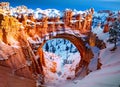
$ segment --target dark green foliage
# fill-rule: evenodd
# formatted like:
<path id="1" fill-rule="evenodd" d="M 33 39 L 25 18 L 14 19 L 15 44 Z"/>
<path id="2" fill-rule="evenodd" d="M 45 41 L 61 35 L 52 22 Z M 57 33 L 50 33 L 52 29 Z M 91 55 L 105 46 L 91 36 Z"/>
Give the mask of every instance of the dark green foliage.
<path id="1" fill-rule="evenodd" d="M 69 49 L 69 47 L 67 45 L 65 50 L 68 51 Z"/>
<path id="2" fill-rule="evenodd" d="M 47 44 L 46 42 L 45 49 L 48 53 L 49 49 L 48 42 Z"/>
<path id="3" fill-rule="evenodd" d="M 111 24 L 109 32 L 109 37 L 108 42 L 115 44 L 114 45 L 114 49 L 113 47 L 114 51 L 117 47 L 117 43 L 120 39 L 120 20 L 117 20 Z"/>
<path id="4" fill-rule="evenodd" d="M 56 50 L 54 46 L 52 46 L 52 51 L 54 54 Z"/>

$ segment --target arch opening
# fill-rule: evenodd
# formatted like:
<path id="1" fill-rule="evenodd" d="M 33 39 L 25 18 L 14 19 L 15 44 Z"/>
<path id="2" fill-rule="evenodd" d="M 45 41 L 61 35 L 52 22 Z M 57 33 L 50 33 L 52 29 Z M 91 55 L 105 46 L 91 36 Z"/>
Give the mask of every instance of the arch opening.
<path id="1" fill-rule="evenodd" d="M 47 41 L 46 42 L 43 47 L 44 56 L 45 62 L 45 66 L 43 66 L 43 70 L 45 75 L 45 80 L 48 84 L 48 82 L 53 82 L 62 80 L 63 81 L 68 79 L 72 79 L 75 78 L 75 73 L 76 65 L 79 64 L 81 58 L 80 53 L 77 48 L 73 43 L 66 39 L 60 38 L 54 38 L 56 39 L 52 39 Z"/>
<path id="2" fill-rule="evenodd" d="M 43 49 L 44 46 L 46 42 L 52 39 L 63 38 L 61 39 L 66 39 L 74 44 L 74 45 L 77 49 L 80 54 L 81 55 L 79 55 L 81 59 L 80 60 L 78 64 L 76 65 L 75 72 L 75 78 L 78 74 L 80 77 L 81 70 L 82 72 L 82 67 L 86 67 L 86 71 L 87 70 L 88 64 L 89 64 L 92 57 L 93 56 L 89 56 L 92 54 L 91 50 L 86 47 L 85 44 L 85 43 L 81 37 L 77 37 L 77 36 L 70 34 L 64 33 L 62 34 L 58 34 L 55 36 L 50 37 L 47 41 L 46 39 L 40 44 L 38 44 L 37 52 L 39 56 L 40 60 L 40 67 L 43 66 L 41 67 L 46 67 L 45 61 L 44 58 L 45 60 L 44 55 L 45 57 L 44 53 L 45 53 Z M 56 73 L 56 69 L 54 68 L 49 68 L 52 72 Z M 41 69 L 42 71 L 42 73 L 45 77 L 45 74 L 43 68 Z M 55 66 L 53 67 L 56 67 L 56 63 L 55 62 L 51 63 Z M 57 72 L 58 75 L 61 75 L 61 72 Z M 73 79 L 70 77 L 66 78 L 69 79 Z M 47 51 L 46 54 L 48 54 Z"/>

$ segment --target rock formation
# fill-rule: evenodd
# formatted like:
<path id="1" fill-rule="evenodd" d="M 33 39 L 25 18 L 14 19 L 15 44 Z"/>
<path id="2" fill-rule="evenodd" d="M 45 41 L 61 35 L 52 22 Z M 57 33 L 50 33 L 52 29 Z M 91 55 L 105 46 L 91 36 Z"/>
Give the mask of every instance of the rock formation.
<path id="1" fill-rule="evenodd" d="M 93 9 L 90 9 L 87 13 L 74 15 L 73 14 L 71 10 L 68 10 L 64 12 L 64 16 L 60 18 L 60 17 L 56 16 L 58 17 L 48 18 L 47 16 L 43 16 L 42 19 L 35 19 L 33 14 L 32 13 L 26 14 L 28 15 L 20 14 L 18 11 L 18 15 L 15 17 L 11 16 L 9 13 L 9 3 L 0 3 L 0 50 L 0 65 L 6 66 L 11 68 L 11 73 L 12 71 L 14 75 L 15 74 L 25 77 L 34 79 L 38 79 L 40 77 L 38 76 L 44 75 L 44 73 L 42 67 L 42 66 L 46 66 L 44 59 L 43 52 L 41 48 L 47 39 L 48 40 L 54 38 L 60 38 L 58 37 L 66 38 L 74 43 L 78 49 L 81 53 L 82 59 L 78 66 L 76 68 L 76 72 L 78 72 L 81 67 L 81 63 L 84 66 L 88 67 L 88 65 L 93 56 L 91 49 L 88 49 L 85 45 L 86 41 L 90 46 L 100 45 L 96 43 L 96 37 L 94 34 L 90 33 L 91 29 L 92 16 L 94 11 Z M 88 42 L 87 40 L 85 41 L 84 42 L 83 37 L 80 36 L 81 34 L 86 35 L 89 37 Z M 52 73 L 53 72 L 56 72 L 55 68 L 51 68 Z M 65 33 L 66 30 L 66 32 L 69 30 L 73 32 L 73 33 Z M 39 83 L 43 83 L 44 82 L 44 78 L 42 78 L 41 82 Z M 73 31 L 77 31 L 80 33 L 74 33 L 75 32 Z M 24 9 L 28 9 L 27 8 L 23 6 Z M 63 34 L 58 34 L 61 32 L 63 32 Z M 7 12 L 5 13 L 1 13 L 5 11 Z M 56 66 L 55 62 L 54 65 Z M 57 34 L 57 35 L 55 34 L 56 32 Z"/>

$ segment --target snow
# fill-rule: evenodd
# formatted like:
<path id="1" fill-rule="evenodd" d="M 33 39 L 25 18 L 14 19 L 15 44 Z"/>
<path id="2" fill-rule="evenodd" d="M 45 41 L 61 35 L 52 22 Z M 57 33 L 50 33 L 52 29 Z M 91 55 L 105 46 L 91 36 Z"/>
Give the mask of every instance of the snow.
<path id="1" fill-rule="evenodd" d="M 97 70 L 97 66 L 99 53 L 99 48 L 97 47 L 91 47 L 92 51 L 94 54 L 94 56 L 89 65 L 89 69 L 90 71 L 94 71 Z"/>
<path id="2" fill-rule="evenodd" d="M 89 63 L 89 68 L 92 72 L 86 76 L 82 79 L 79 76 L 77 79 L 73 79 L 75 74 L 75 68 L 78 63 L 79 63 L 80 59 L 80 54 L 77 50 L 69 41 L 65 41 L 62 39 L 57 40 L 57 39 L 50 40 L 47 42 L 49 47 L 48 52 L 46 51 L 45 46 L 47 45 L 44 45 L 44 53 L 46 66 L 43 66 L 44 71 L 45 75 L 45 80 L 47 87 L 120 87 L 120 43 L 116 44 L 118 45 L 116 50 L 114 51 L 110 51 L 111 48 L 112 50 L 113 45 L 106 42 L 109 36 L 109 33 L 103 33 L 103 25 L 106 24 L 106 18 L 108 17 L 108 13 L 99 13 L 95 12 L 93 16 L 93 19 L 92 32 L 96 33 L 99 39 L 101 39 L 106 43 L 107 47 L 106 49 L 101 50 L 96 47 L 90 47 L 92 50 L 94 54 L 94 58 L 92 59 L 90 65 Z M 23 6 L 18 6 L 18 7 L 10 9 L 10 15 L 17 17 L 19 12 L 19 14 L 29 15 L 31 13 L 32 13 L 35 19 L 40 19 L 47 16 L 50 17 L 63 17 L 64 13 L 65 12 L 60 12 L 59 10 L 55 9 L 50 9 L 43 10 L 39 8 L 38 8 L 34 10 L 32 9 L 28 9 L 27 7 Z M 76 35 L 80 36 L 78 37 L 86 37 L 78 33 L 78 31 L 70 31 L 70 29 L 68 28 L 64 31 L 59 31 L 60 34 L 66 32 L 70 34 Z M 34 44 L 39 43 L 40 43 L 44 40 L 35 35 L 36 38 L 39 38 L 35 41 L 29 37 L 27 38 L 29 42 Z M 18 42 L 11 37 L 9 37 L 10 43 L 12 47 L 19 48 L 18 46 Z M 4 60 L 9 58 L 4 53 L 4 52 L 0 50 L 0 61 Z M 73 15 L 81 14 L 85 13 L 86 14 L 90 11 L 78 11 L 75 9 L 71 11 L 73 11 Z M 96 70 L 97 66 L 97 61 L 99 57 L 101 64 L 102 62 L 102 66 L 100 70 Z M 26 63 L 28 66 L 31 65 L 31 61 L 27 61 Z M 62 24 L 65 22 L 60 21 L 58 22 L 55 23 L 57 24 Z M 27 19 L 27 22 L 32 22 L 33 24 L 35 23 Z M 72 79 L 74 80 L 67 80 L 68 77 Z M 5 11 L 4 14 L 5 15 L 9 12 Z M 48 22 L 48 24 L 52 24 L 52 22 Z M 102 25 L 98 26 L 99 22 Z M 76 22 L 76 20 L 72 21 L 70 22 Z M 116 15 L 112 16 L 114 17 L 118 16 Z M 39 23 L 37 22 L 36 24 L 40 24 L 40 21 Z M 56 35 L 56 32 L 54 32 L 54 35 Z M 49 39 L 49 37 L 44 38 L 47 39 Z M 52 52 L 54 48 L 54 52 L 52 54 Z M 40 56 L 36 56 L 36 60 L 38 57 Z M 22 29 L 25 27 L 21 26 Z M 72 10 L 70 9 L 65 9 L 68 10 Z M 111 22 L 108 23 L 111 24 Z M 4 59 L 3 58 L 4 55 Z"/>
<path id="3" fill-rule="evenodd" d="M 80 54 L 77 50 L 75 46 L 71 43 L 70 42 L 70 41 L 62 39 L 58 38 L 60 39 L 54 39 L 47 41 L 45 45 L 43 46 L 44 50 L 46 50 L 48 51 L 44 51 L 45 54 L 44 55 L 45 57 L 46 67 L 44 67 L 45 76 L 45 80 L 47 85 L 53 84 L 57 85 L 55 84 L 60 84 L 58 83 L 62 81 L 66 81 L 66 80 L 68 77 L 72 79 L 75 77 L 75 68 L 78 63 L 79 63 L 80 59 Z M 55 70 L 56 70 L 56 72 L 52 72 L 51 69 L 51 68 Z M 52 54 L 53 48 L 58 50 L 54 50 L 54 51 Z M 48 48 L 46 49 L 46 45 L 48 45 Z M 66 48 L 67 47 L 69 48 Z"/>
<path id="4" fill-rule="evenodd" d="M 120 85 L 120 56 L 119 58 L 120 54 L 120 43 L 118 43 L 117 50 L 113 52 L 114 51 L 110 51 L 111 48 L 112 50 L 113 44 L 111 44 L 107 43 L 107 40 L 109 36 L 109 33 L 103 33 L 103 28 L 102 30 L 101 26 L 96 26 L 92 28 L 92 32 L 96 33 L 99 39 L 101 39 L 106 43 L 107 47 L 106 49 L 100 50 L 96 47 L 92 47 L 92 50 L 94 54 L 94 58 L 92 59 L 90 64 L 89 67 L 90 71 L 92 68 L 92 72 L 86 76 L 85 77 L 85 78 L 79 80 L 79 79 L 74 80 L 70 81 L 66 81 L 61 84 L 57 85 L 57 87 L 119 87 Z M 96 70 L 96 66 L 94 66 L 97 61 L 97 58 L 100 58 L 100 62 L 102 63 L 102 66 L 100 70 Z M 103 17 L 102 21 L 105 20 Z M 97 15 L 100 16 L 101 16 L 101 14 Z M 103 14 L 106 15 L 108 14 Z M 95 21 L 98 22 L 100 21 Z M 94 15 L 96 15 L 95 13 Z M 99 52 L 99 56 L 98 54 Z"/>
<path id="5" fill-rule="evenodd" d="M 106 18 L 107 18 L 109 14 L 107 13 L 102 13 L 94 12 L 93 19 L 93 24 L 92 25 L 94 29 L 96 27 L 98 23 L 102 23 L 101 24 L 102 29 L 103 27 L 106 22 Z"/>
<path id="6" fill-rule="evenodd" d="M 92 28 L 92 32 L 96 34 L 97 35 L 99 39 L 103 40 L 105 42 L 107 41 L 109 36 L 109 32 L 105 33 L 103 33 L 103 28 L 102 30 L 101 26 L 97 26 L 94 28 Z M 108 43 L 106 43 L 106 44 L 107 44 Z"/>
<path id="7" fill-rule="evenodd" d="M 57 24 L 64 24 L 64 22 L 62 21 L 58 21 L 60 22 L 54 22 Z"/>
<path id="8" fill-rule="evenodd" d="M 91 62 L 92 64 L 89 65 L 89 69 L 93 69 L 93 72 L 92 72 L 86 76 L 84 76 L 86 77 L 80 80 L 67 81 L 60 85 L 60 84 L 56 86 L 59 87 L 119 87 L 120 85 L 120 67 L 119 69 L 120 65 L 120 52 L 119 54 L 120 50 L 120 43 L 118 43 L 118 47 L 117 48 L 114 52 L 109 50 L 112 49 L 113 45 L 110 44 L 106 42 L 107 46 L 107 48 L 102 50 L 97 49 L 99 48 L 93 47 L 92 46 L 92 50 L 94 53 L 94 57 Z M 96 60 L 96 58 L 100 58 L 100 62 L 102 63 L 102 66 L 100 70 L 95 70 L 95 65 L 94 67 Z M 107 34 L 109 33 L 101 33 L 102 35 L 101 34 L 100 36 L 100 32 L 96 32 L 96 33 L 99 37 L 100 38 L 101 38 L 106 41 L 109 35 Z M 99 54 L 99 55 L 96 54 L 100 53 Z"/>
<path id="9" fill-rule="evenodd" d="M 74 76 L 73 77 L 71 76 L 75 74 L 73 73 L 75 72 L 70 71 L 72 70 L 74 71 L 74 68 L 68 68 L 71 67 L 71 65 L 70 64 L 66 64 L 64 65 L 64 69 L 62 69 L 64 73 L 64 74 L 61 75 L 61 79 L 62 79 L 61 81 L 59 76 L 59 79 L 56 83 L 55 80 L 53 85 L 53 83 L 49 84 L 52 85 L 54 87 L 119 87 L 120 85 L 120 57 L 119 59 L 120 53 L 119 54 L 120 50 L 120 43 L 118 43 L 118 49 L 117 47 L 116 51 L 109 51 L 112 49 L 113 45 L 114 44 L 111 44 L 107 43 L 108 37 L 109 37 L 109 33 L 103 33 L 103 28 L 102 30 L 101 26 L 97 26 L 92 29 L 92 30 L 98 37 L 98 38 L 102 40 L 106 43 L 107 46 L 108 47 L 102 50 L 98 49 L 100 48 L 94 47 L 90 47 L 92 50 L 94 54 L 94 58 L 92 59 L 90 65 L 89 63 L 89 68 L 92 72 L 83 78 L 82 79 L 79 77 L 76 79 L 70 80 L 66 80 L 64 79 L 68 77 L 74 78 Z M 55 41 L 58 43 L 63 43 L 59 46 L 63 46 L 59 48 L 58 49 L 57 45 L 54 44 L 56 43 L 50 42 L 48 43 L 52 43 L 50 44 L 55 45 L 58 50 L 61 50 L 55 53 L 60 53 L 65 56 L 68 56 L 65 54 L 71 55 L 66 59 L 70 60 L 68 59 L 72 60 L 74 56 L 78 55 L 76 54 L 71 54 L 66 52 L 62 53 L 63 50 L 65 50 L 65 44 L 64 46 L 63 41 Z M 102 63 L 101 69 L 97 70 L 96 71 L 98 59 L 99 58 L 101 63 Z M 76 66 L 77 63 L 75 63 L 75 65 L 73 64 L 72 66 Z M 73 61 L 75 61 L 74 59 Z"/>
<path id="10" fill-rule="evenodd" d="M 80 59 L 78 54 L 74 54 L 76 55 L 74 57 L 76 58 L 72 61 L 75 61 L 71 64 L 66 64 L 62 67 L 61 68 L 61 63 L 60 62 L 61 58 L 52 53 L 45 52 L 45 55 L 46 59 L 45 57 L 46 67 L 42 68 L 44 69 L 45 77 L 45 81 L 46 85 L 54 85 L 52 84 L 56 85 L 60 83 L 58 82 L 62 82 L 66 81 L 67 76 L 68 77 L 72 78 L 71 79 L 75 77 L 75 68 L 76 64 L 80 61 L 77 61 Z M 56 69 L 56 73 L 51 72 L 50 70 L 51 68 L 55 68 L 55 63 L 55 61 L 57 65 L 56 66 L 57 66 Z M 52 55 L 52 59 L 51 57 Z"/>
<path id="11" fill-rule="evenodd" d="M 120 45 L 117 50 L 115 52 L 111 53 L 110 48 L 108 48 L 101 50 L 100 55 L 100 57 L 99 55 L 102 64 L 103 64 L 101 69 L 96 71 L 92 72 L 91 73 L 81 80 L 68 81 L 64 82 L 61 86 L 60 84 L 56 87 L 119 87 L 120 83 L 120 60 L 119 55 L 120 57 L 119 51 L 120 53 Z"/>
<path id="12" fill-rule="evenodd" d="M 12 7 L 11 6 L 9 11 L 4 11 L 5 14 L 9 13 L 11 15 L 15 17 L 19 17 L 17 16 L 22 17 L 18 15 L 21 14 L 19 15 L 24 14 L 24 16 L 28 16 L 29 14 L 33 14 L 33 17 L 36 19 L 40 19 L 45 16 L 46 18 L 46 16 L 50 18 L 55 17 L 63 17 L 65 11 L 67 11 L 71 10 L 73 13 L 73 15 L 76 15 L 81 14 L 81 15 L 85 13 L 87 14 L 89 11 L 89 10 L 84 11 L 73 9 L 66 9 L 63 11 L 58 10 L 53 8 L 45 9 L 38 8 L 34 9 L 27 8 L 26 6 L 22 5 L 23 6 Z"/>
<path id="13" fill-rule="evenodd" d="M 80 14 L 82 14 L 86 12 L 84 11 L 79 11 L 75 9 L 73 11 L 73 15 Z"/>

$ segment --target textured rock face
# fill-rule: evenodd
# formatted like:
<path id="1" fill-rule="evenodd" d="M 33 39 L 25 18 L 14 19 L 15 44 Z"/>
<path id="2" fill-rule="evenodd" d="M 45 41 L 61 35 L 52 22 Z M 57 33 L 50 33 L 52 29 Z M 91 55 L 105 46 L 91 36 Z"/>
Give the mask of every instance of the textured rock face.
<path id="1" fill-rule="evenodd" d="M 35 85 L 35 81 L 34 80 L 21 77 L 17 76 L 18 75 L 14 75 L 11 73 L 11 69 L 7 67 L 0 66 L 0 87 L 7 87 L 5 86 L 10 87 L 27 87 L 25 86 L 32 87 L 37 87 Z"/>
<path id="2" fill-rule="evenodd" d="M 11 68 L 11 73 L 12 71 L 14 75 L 15 74 L 25 77 L 30 78 L 32 78 L 31 73 L 27 64 L 26 63 L 25 54 L 23 52 L 22 47 L 18 39 L 20 38 L 17 38 L 23 34 L 19 31 L 20 27 L 20 23 L 15 18 L 7 16 L 5 16 L 2 14 L 0 14 L 0 26 L 1 24 L 0 31 L 0 52 L 1 60 L 3 61 L 0 61 L 0 65 L 6 66 Z"/>
<path id="3" fill-rule="evenodd" d="M 25 77 L 29 78 L 33 78 L 32 74 L 36 72 L 37 70 L 33 67 L 36 67 L 34 63 L 32 62 L 34 62 L 33 57 L 34 56 L 32 52 L 30 51 L 30 47 L 28 42 L 27 44 L 27 39 L 26 39 L 24 31 L 21 30 L 21 25 L 18 21 L 18 20 L 12 17 L 6 15 L 5 17 L 1 12 L 0 14 L 0 65 L 9 67 L 10 69 L 11 67 L 11 71 L 14 75 L 15 74 Z"/>
<path id="4" fill-rule="evenodd" d="M 0 35 L 2 38 L 0 39 L 2 39 L 4 43 L 8 44 L 12 44 L 11 38 L 12 39 L 17 39 L 18 30 L 20 29 L 20 25 L 18 21 L 18 20 L 15 19 L 15 18 L 7 16 L 3 16 L 3 14 L 0 14 L 1 16 L 1 21 L 0 25 L 1 25 L 0 29 L 2 34 Z"/>
<path id="5" fill-rule="evenodd" d="M 69 40 L 74 43 L 75 46 L 77 47 L 81 54 L 82 59 L 81 60 L 81 61 L 76 68 L 76 75 L 82 65 L 88 67 L 88 65 L 93 55 L 91 51 L 91 49 L 87 49 L 87 47 L 85 47 L 85 43 L 81 37 L 79 37 L 75 34 L 71 35 L 73 34 L 65 33 L 64 31 L 70 28 L 71 31 L 77 30 L 79 33 L 79 34 L 83 33 L 82 34 L 88 35 L 88 33 L 91 29 L 91 24 L 93 11 L 91 8 L 88 15 L 85 14 L 81 15 L 77 15 L 73 16 L 72 11 L 66 11 L 63 18 L 60 19 L 59 17 L 52 18 L 44 17 L 41 19 L 40 20 L 34 19 L 33 14 L 26 15 L 22 14 L 23 15 L 19 14 L 18 17 L 12 17 L 8 15 L 3 15 L 5 14 L 0 13 L 0 47 L 1 45 L 0 52 L 0 56 L 1 58 L 0 65 L 10 67 L 13 74 L 16 74 L 24 77 L 31 78 L 37 78 L 36 74 L 40 74 L 44 75 L 43 69 L 42 66 L 44 66 L 45 68 L 46 64 L 44 58 L 42 49 L 40 49 L 43 45 L 45 41 L 54 38 L 65 38 Z M 95 43 L 96 39 L 95 35 L 91 34 L 89 39 L 87 43 L 91 45 L 91 46 L 95 46 L 96 45 Z M 56 63 L 52 63 L 53 67 L 49 69 L 54 73 L 56 72 Z M 52 34 L 54 33 L 52 32 L 56 32 L 58 33 L 56 36 Z M 82 16 L 86 19 L 82 20 L 81 21 L 81 17 Z M 60 31 L 64 32 L 63 34 L 59 34 Z M 40 40 L 42 40 L 43 38 L 43 42 L 41 44 Z M 49 38 L 46 39 L 47 34 Z M 38 59 L 36 56 L 38 56 L 39 55 Z"/>
<path id="6" fill-rule="evenodd" d="M 0 9 L 7 10 L 9 10 L 9 2 L 1 2 L 0 5 Z"/>

